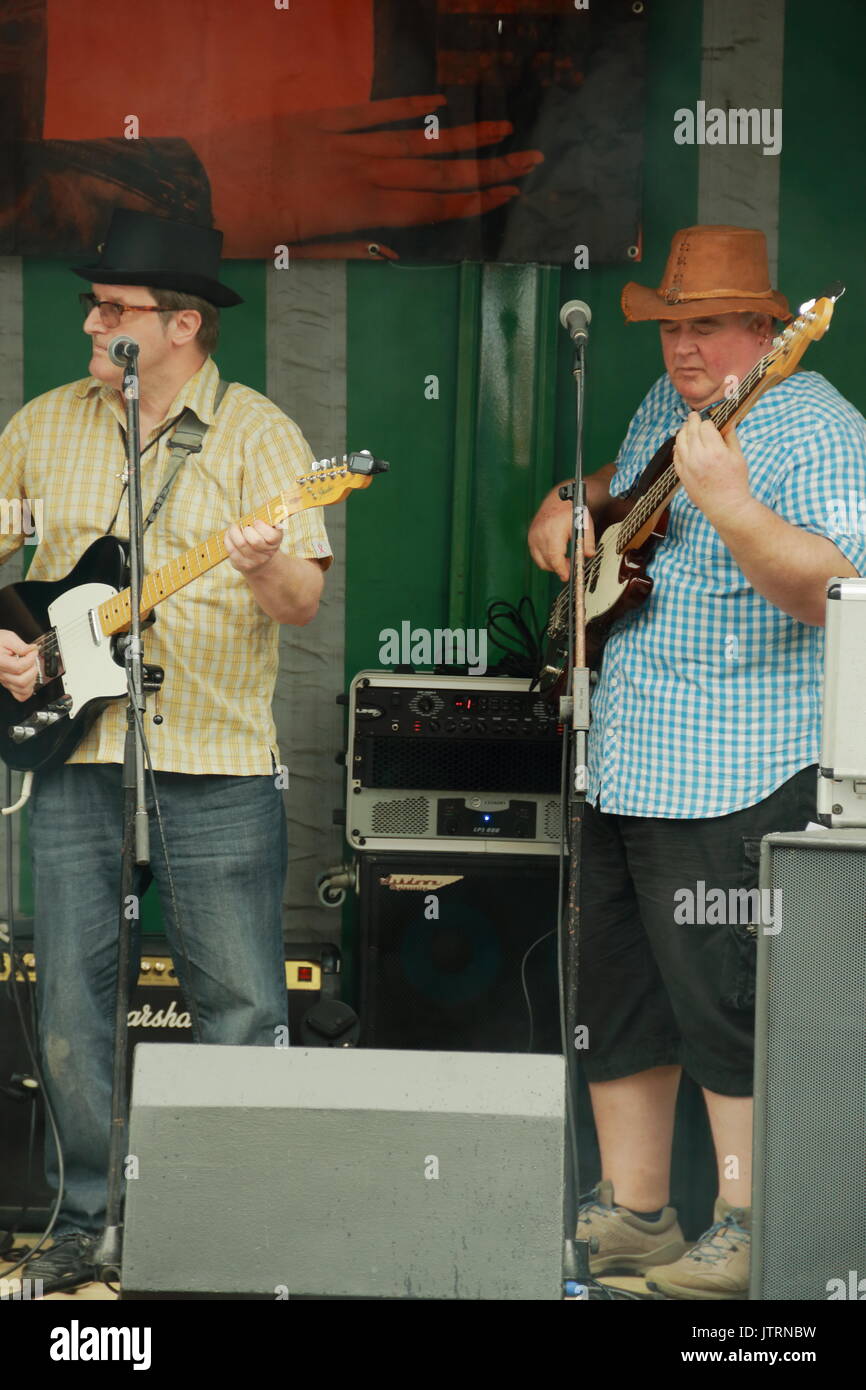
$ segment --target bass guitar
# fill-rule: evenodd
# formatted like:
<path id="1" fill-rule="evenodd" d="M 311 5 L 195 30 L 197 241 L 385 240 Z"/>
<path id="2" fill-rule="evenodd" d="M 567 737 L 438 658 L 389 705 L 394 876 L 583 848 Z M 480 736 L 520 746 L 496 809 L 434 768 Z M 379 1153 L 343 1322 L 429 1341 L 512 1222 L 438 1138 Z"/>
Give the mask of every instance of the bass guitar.
<path id="1" fill-rule="evenodd" d="M 611 623 L 645 603 L 654 584 L 646 569 L 666 531 L 670 503 L 681 485 L 673 463 L 674 435 L 660 447 L 626 496 L 611 499 L 598 523 L 596 553 L 585 562 L 586 660 L 591 669 L 599 668 Z M 797 318 L 774 339 L 771 348 L 719 403 L 704 413 L 724 436 L 741 420 L 767 389 L 792 374 L 810 343 L 824 336 L 844 287 L 837 282 L 819 298 L 803 305 Z M 569 638 L 572 616 L 568 585 L 558 595 L 552 607 L 546 632 L 542 667 L 534 682 L 542 693 L 552 700 L 562 694 L 569 660 Z"/>

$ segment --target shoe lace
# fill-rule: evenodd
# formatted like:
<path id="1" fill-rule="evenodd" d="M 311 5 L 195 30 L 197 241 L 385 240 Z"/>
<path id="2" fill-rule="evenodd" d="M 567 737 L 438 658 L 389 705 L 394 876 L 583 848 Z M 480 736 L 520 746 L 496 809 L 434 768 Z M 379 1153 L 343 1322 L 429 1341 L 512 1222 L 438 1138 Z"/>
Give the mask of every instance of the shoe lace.
<path id="1" fill-rule="evenodd" d="M 577 1224 L 589 1224 L 593 1216 L 609 1217 L 613 1214 L 612 1209 L 598 1200 L 597 1195 L 597 1190 L 593 1189 L 590 1193 L 585 1194 L 578 1199 L 578 1207 Z"/>
<path id="2" fill-rule="evenodd" d="M 703 1235 L 689 1254 L 689 1258 L 711 1264 L 716 1263 L 726 1258 L 738 1249 L 737 1240 L 749 1243 L 750 1233 L 737 1219 L 734 1213 L 730 1212 L 721 1221 L 717 1222 Z"/>

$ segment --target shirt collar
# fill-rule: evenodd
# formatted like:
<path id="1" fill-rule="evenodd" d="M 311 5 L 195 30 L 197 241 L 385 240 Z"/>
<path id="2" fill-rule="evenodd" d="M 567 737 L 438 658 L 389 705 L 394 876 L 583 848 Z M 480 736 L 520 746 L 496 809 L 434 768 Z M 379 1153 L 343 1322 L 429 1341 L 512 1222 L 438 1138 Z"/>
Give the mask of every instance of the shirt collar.
<path id="1" fill-rule="evenodd" d="M 210 426 L 215 419 L 214 400 L 219 380 L 219 372 L 212 358 L 208 357 L 202 365 L 183 385 L 168 409 L 166 418 L 175 418 L 187 407 L 193 411 L 202 424 Z M 75 388 L 75 393 L 81 400 L 96 394 L 106 403 L 115 415 L 125 420 L 125 411 L 120 390 L 91 376 L 82 380 Z"/>
<path id="2" fill-rule="evenodd" d="M 673 409 L 675 416 L 685 421 L 690 413 L 697 408 L 688 404 L 674 387 L 671 382 L 671 389 L 673 393 Z M 698 413 L 705 416 L 709 410 L 713 409 L 720 404 L 726 398 L 723 396 L 712 402 L 709 406 L 701 407 Z"/>

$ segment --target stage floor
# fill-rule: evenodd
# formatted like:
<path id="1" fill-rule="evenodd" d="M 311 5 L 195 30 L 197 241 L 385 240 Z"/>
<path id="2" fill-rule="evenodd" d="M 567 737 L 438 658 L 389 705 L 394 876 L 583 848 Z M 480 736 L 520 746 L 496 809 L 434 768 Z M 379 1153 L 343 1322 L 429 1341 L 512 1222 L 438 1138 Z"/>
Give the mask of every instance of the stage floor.
<path id="1" fill-rule="evenodd" d="M 75 1301 L 115 1301 L 119 1296 L 103 1283 L 92 1282 L 69 1292 L 55 1292 L 44 1296 L 44 1301 L 52 1300 Z M 629 1277 L 624 1276 L 620 1278 L 607 1278 L 599 1282 L 612 1290 L 619 1289 L 646 1299 L 651 1300 L 658 1297 L 649 1291 L 643 1278 Z M 33 1245 L 39 1237 L 35 1233 L 18 1236 L 17 1246 Z M 7 1271 L 15 1261 L 8 1260 L 0 1260 L 0 1281 L 7 1278 Z M 21 1270 L 10 1278 L 10 1288 L 6 1296 L 14 1296 L 14 1285 L 11 1281 L 20 1279 Z"/>

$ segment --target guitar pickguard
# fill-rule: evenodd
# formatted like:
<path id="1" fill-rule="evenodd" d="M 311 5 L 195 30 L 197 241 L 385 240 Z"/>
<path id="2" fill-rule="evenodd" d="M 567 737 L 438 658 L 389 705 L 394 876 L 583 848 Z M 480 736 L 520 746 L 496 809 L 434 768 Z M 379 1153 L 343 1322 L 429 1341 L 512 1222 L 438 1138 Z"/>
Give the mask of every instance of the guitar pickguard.
<path id="1" fill-rule="evenodd" d="M 78 586 L 61 595 L 49 605 L 48 614 L 51 624 L 55 628 L 64 671 L 61 679 L 66 693 L 70 698 L 69 717 L 73 719 L 90 700 L 118 697 L 127 693 L 126 669 L 114 660 L 112 640 L 104 635 L 96 624 L 91 622 L 89 611 L 119 591 L 108 584 L 91 583 Z"/>

